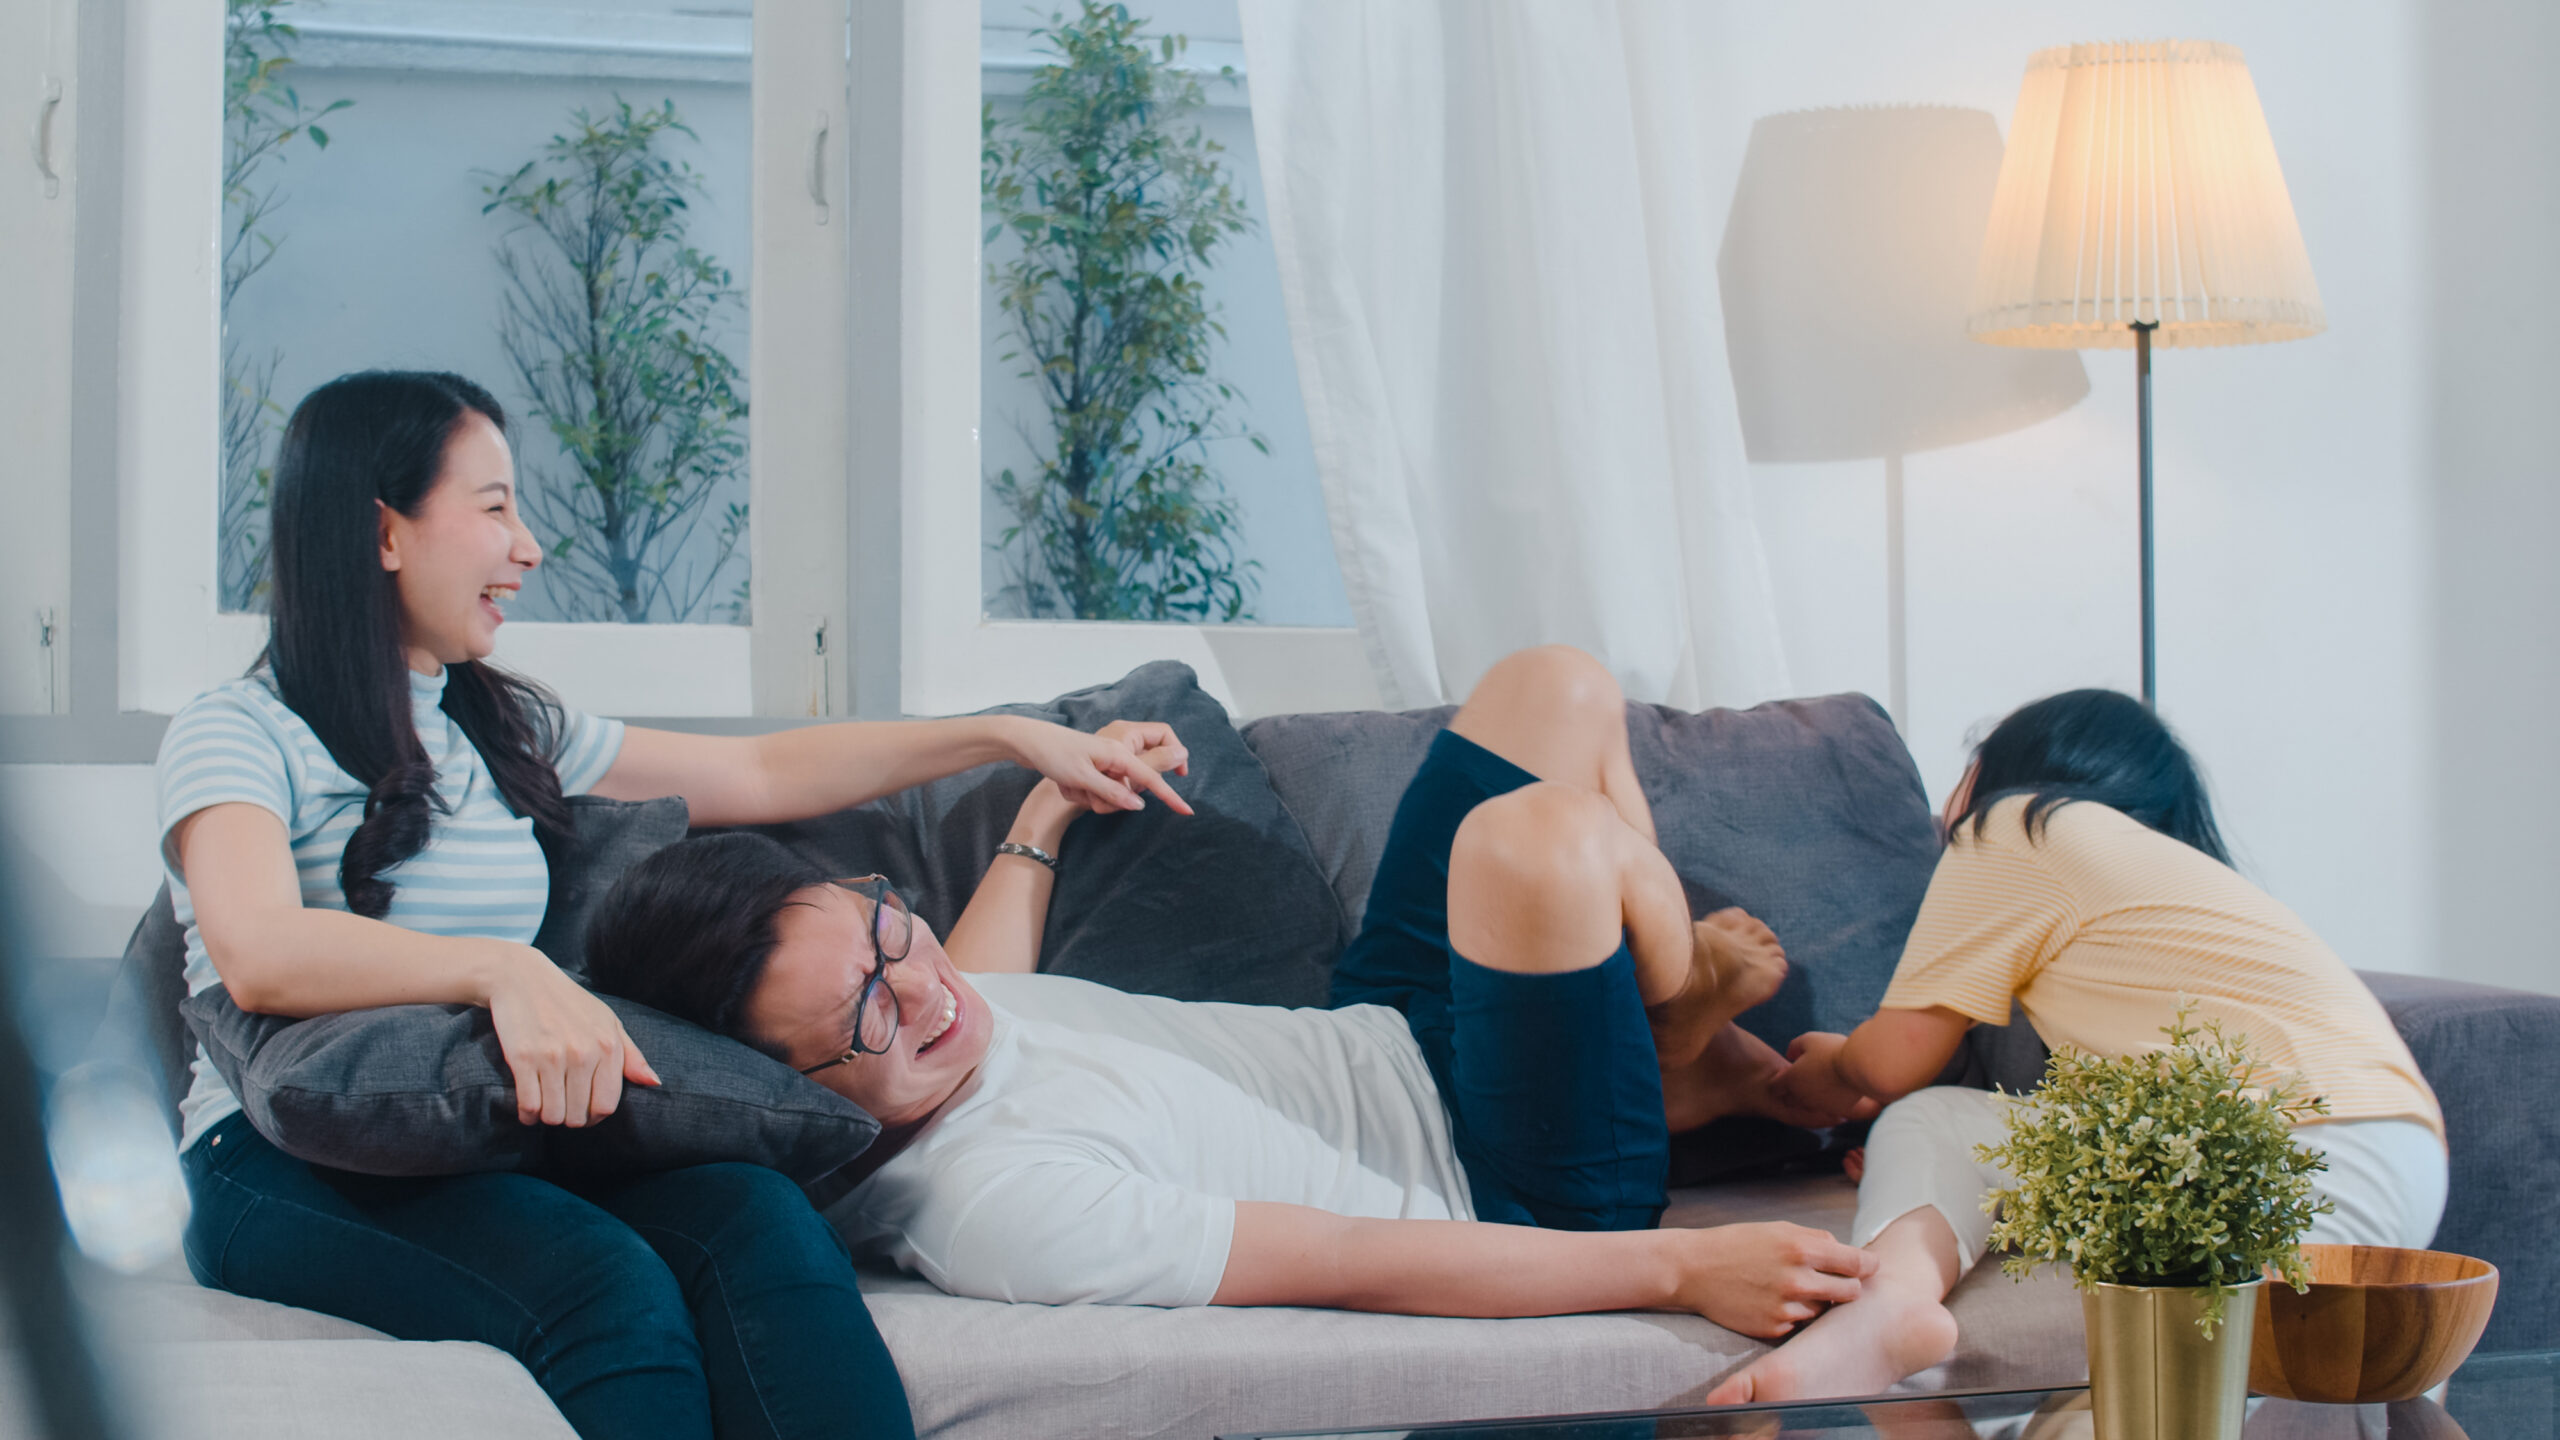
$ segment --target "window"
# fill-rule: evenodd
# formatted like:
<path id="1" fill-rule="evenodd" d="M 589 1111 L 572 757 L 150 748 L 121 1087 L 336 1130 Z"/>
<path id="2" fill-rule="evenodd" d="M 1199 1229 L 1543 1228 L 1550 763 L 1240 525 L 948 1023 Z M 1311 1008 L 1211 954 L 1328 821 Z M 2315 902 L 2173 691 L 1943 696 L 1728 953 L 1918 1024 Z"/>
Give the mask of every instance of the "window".
<path id="1" fill-rule="evenodd" d="M 162 711 L 247 664 L 263 640 L 264 493 L 284 412 L 316 383 L 367 366 L 456 370 L 489 387 L 510 413 L 526 514 L 548 551 L 502 635 L 499 656 L 603 713 L 673 716 L 842 713 L 845 686 L 826 664 L 826 634 L 843 626 L 843 166 L 846 12 L 842 0 L 605 5 L 336 0 L 327 5 L 233 3 L 153 13 L 132 31 L 131 163 L 164 180 L 127 211 L 126 355 L 151 357 L 125 383 L 125 703 Z M 211 112 L 226 119 L 213 154 L 190 117 Z M 216 277 L 196 262 L 211 239 L 224 260 Z M 220 194 L 189 182 L 220 168 Z"/>
<path id="2" fill-rule="evenodd" d="M 1344 627 L 1353 623 L 1333 550 L 1295 374 L 1242 73 L 1244 60 L 1235 0 L 1203 0 L 1086 17 L 1071 5 L 1053 24 L 989 0 L 982 77 L 995 157 L 981 166 L 985 196 L 981 427 L 987 613 L 1000 618 L 1172 619 Z M 1074 230 L 1051 224 L 1059 215 L 1119 213 L 1126 219 Z M 1085 132 L 1101 140 L 1089 182 L 1074 178 Z M 1080 525 L 1077 500 L 1105 513 Z M 1099 286 L 1079 283 L 1079 271 L 1107 277 Z"/>
<path id="3" fill-rule="evenodd" d="M 1212 456 L 1239 505 L 1237 559 L 1262 561 L 1252 624 L 1110 620 L 1026 617 L 1018 572 L 993 545 L 1012 522 L 990 480 L 1055 442 L 1054 421 L 1006 353 L 1000 306 L 988 298 L 985 259 L 1008 260 L 1002 238 L 981 256 L 987 217 L 981 192 L 981 96 L 993 101 L 1000 124 L 1041 62 L 1029 33 L 1043 22 L 1004 0 L 986 0 L 979 14 L 959 6 L 905 6 L 893 36 L 904 94 L 895 137 L 861 136 L 867 153 L 894 141 L 902 213 L 894 253 L 908 302 L 900 327 L 901 682 L 906 709 L 923 714 L 957 710 L 1104 681 L 1149 658 L 1183 659 L 1238 714 L 1375 705 L 1377 696 L 1335 571 L 1265 236 L 1223 251 L 1206 284 L 1231 334 L 1217 361 L 1245 398 L 1224 413 L 1269 443 L 1269 456 L 1238 437 Z M 1242 67 L 1231 0 L 1160 8 L 1150 34 L 1189 27 L 1188 73 Z M 1203 128 L 1219 141 L 1249 210 L 1260 203 L 1243 83 L 1204 80 Z M 889 250 L 857 243 L 856 266 Z"/>

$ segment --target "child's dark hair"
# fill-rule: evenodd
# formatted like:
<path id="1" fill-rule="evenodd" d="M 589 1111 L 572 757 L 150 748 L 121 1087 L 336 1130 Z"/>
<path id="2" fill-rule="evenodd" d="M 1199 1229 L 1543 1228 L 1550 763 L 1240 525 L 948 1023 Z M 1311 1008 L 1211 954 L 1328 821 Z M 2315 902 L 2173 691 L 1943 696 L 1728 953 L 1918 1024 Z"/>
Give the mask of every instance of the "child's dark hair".
<path id="1" fill-rule="evenodd" d="M 745 1001 L 762 978 L 776 943 L 777 918 L 799 891 L 828 883 L 827 873 L 769 837 L 747 832 L 692 837 L 650 855 L 629 869 L 604 897 L 588 932 L 585 959 L 593 985 L 786 1059 L 772 1045 L 747 1031 Z"/>
<path id="2" fill-rule="evenodd" d="M 2054 809 L 2077 800 L 2105 805 L 2228 866 L 2232 863 L 2215 821 L 2198 765 L 2156 714 L 2129 696 L 2110 690 L 2082 688 L 2035 701 L 2008 715 L 1977 747 L 1972 787 L 1965 810 L 1951 824 L 1950 833 L 1970 821 L 1978 838 L 1994 805 L 2010 796 L 2030 795 L 2023 824 L 2033 839 Z"/>

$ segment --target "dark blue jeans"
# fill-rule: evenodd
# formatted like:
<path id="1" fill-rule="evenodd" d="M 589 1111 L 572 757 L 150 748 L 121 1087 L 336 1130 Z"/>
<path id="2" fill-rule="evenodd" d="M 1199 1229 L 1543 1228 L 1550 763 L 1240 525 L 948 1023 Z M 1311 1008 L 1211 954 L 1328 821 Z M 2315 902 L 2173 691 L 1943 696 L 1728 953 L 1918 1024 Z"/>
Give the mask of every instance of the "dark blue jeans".
<path id="1" fill-rule="evenodd" d="M 740 1163 L 701 1166 L 572 1190 L 525 1174 L 493 1173 L 434 1178 L 370 1177 L 315 1167 L 276 1150 L 236 1114 L 218 1124 L 183 1156 L 194 1208 L 184 1244 L 192 1271 L 207 1286 L 341 1316 L 404 1339 L 482 1341 L 517 1356 L 584 1440 L 642 1437 L 892 1437 L 914 1435 L 902 1383 L 868 1313 L 840 1238 L 780 1173 Z"/>

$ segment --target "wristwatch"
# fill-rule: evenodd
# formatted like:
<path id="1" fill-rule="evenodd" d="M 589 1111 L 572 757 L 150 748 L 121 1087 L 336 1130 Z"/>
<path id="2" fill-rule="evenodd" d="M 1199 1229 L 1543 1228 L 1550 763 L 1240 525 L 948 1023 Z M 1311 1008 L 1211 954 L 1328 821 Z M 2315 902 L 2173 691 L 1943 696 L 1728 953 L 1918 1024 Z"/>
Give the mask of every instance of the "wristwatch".
<path id="1" fill-rule="evenodd" d="M 1059 871 L 1060 863 L 1057 857 L 1035 846 L 1017 842 L 1005 841 L 996 846 L 996 854 L 1018 856 L 1038 862 L 1055 873 Z"/>

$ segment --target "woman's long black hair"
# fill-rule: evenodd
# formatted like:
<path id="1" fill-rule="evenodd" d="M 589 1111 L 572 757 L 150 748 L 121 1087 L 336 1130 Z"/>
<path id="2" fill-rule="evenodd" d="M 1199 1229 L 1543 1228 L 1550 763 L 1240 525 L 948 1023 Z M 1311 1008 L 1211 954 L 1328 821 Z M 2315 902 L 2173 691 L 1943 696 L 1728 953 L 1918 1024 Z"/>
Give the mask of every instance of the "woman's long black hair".
<path id="1" fill-rule="evenodd" d="M 2029 703 L 2001 721 L 1977 748 L 1972 787 L 1965 810 L 1951 823 L 1950 832 L 1970 821 L 1978 838 L 1995 803 L 2018 794 L 2031 795 L 2023 821 L 2030 838 L 2036 836 L 2053 809 L 2076 800 L 2101 803 L 2228 866 L 2232 862 L 2217 827 L 2201 772 L 2191 756 L 2153 712 L 2131 697 L 2109 690 L 2083 688 Z"/>
<path id="2" fill-rule="evenodd" d="M 379 564 L 379 503 L 413 517 L 434 485 L 448 440 L 470 412 L 505 430 L 504 411 L 487 391 L 458 375 L 376 370 L 345 376 L 314 389 L 296 408 L 286 428 L 274 482 L 270 640 L 257 665 L 270 673 L 281 697 L 311 728 L 339 766 L 368 788 L 363 821 L 347 842 L 340 868 L 340 886 L 353 912 L 378 919 L 389 910 L 395 887 L 379 875 L 415 855 L 428 839 L 436 770 L 415 730 L 397 581 Z M 548 843 L 565 833 L 569 813 L 550 756 L 561 719 L 557 702 L 542 688 L 480 661 L 449 664 L 441 707 L 477 749 L 503 798 Z"/>

